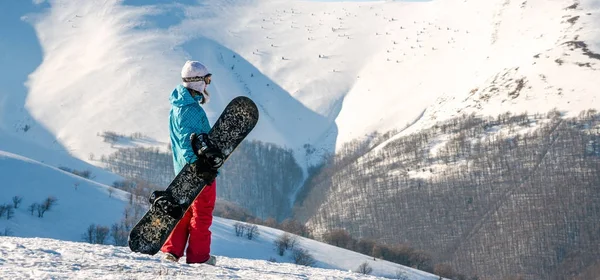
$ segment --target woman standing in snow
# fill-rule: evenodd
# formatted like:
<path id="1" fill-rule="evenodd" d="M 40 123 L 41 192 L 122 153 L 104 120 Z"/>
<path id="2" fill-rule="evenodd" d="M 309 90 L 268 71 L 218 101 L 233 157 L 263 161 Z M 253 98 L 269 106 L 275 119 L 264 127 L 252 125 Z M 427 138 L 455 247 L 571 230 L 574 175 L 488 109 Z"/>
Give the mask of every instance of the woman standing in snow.
<path id="1" fill-rule="evenodd" d="M 194 169 L 198 159 L 192 148 L 190 137 L 193 133 L 197 134 L 208 133 L 211 128 L 205 112 L 201 106 L 207 103 L 210 97 L 206 88 L 211 82 L 211 75 L 206 67 L 198 61 L 187 61 L 183 67 L 181 73 L 183 83 L 175 88 L 170 97 L 171 108 L 170 113 L 170 136 L 173 153 L 175 174 L 179 173 L 188 162 Z M 216 258 L 210 255 L 211 233 L 209 229 L 212 223 L 213 213 L 216 197 L 216 182 L 213 177 L 207 180 L 208 184 L 192 203 L 172 232 L 161 249 L 165 254 L 165 259 L 176 262 L 183 256 L 186 245 L 189 242 L 186 252 L 186 263 L 203 263 L 216 265 Z"/>

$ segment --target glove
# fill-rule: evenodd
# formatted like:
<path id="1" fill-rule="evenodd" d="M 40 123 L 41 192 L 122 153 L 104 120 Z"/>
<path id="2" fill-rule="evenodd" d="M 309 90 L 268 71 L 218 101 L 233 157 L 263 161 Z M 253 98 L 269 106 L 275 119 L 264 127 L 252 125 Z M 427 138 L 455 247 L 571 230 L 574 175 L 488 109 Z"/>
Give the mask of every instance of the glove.
<path id="1" fill-rule="evenodd" d="M 198 134 L 192 132 L 190 139 L 194 152 L 199 159 L 203 159 L 202 167 L 206 166 L 216 170 L 224 163 L 224 156 L 219 149 L 209 137 L 206 133 Z"/>

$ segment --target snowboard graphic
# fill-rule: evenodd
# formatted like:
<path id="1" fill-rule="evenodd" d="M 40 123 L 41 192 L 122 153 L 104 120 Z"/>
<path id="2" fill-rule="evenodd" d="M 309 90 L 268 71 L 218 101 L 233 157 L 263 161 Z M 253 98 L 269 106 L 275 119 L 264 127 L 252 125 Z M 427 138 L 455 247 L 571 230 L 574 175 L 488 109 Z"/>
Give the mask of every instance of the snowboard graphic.
<path id="1" fill-rule="evenodd" d="M 169 185 L 165 191 L 154 192 L 150 199 L 152 204 L 149 210 L 131 230 L 128 242 L 130 249 L 135 252 L 153 255 L 158 252 L 180 219 L 193 201 L 207 184 L 193 165 L 186 164 Z M 233 99 L 226 107 L 208 134 L 200 135 L 199 140 L 191 140 L 194 151 L 198 156 L 198 162 L 209 157 L 213 160 L 216 158 L 217 163 L 214 170 L 220 166 L 251 131 L 258 121 L 259 114 L 256 106 L 252 100 L 246 97 L 241 96 Z M 213 149 L 206 149 L 207 144 Z M 207 150 L 211 152 L 201 152 Z"/>

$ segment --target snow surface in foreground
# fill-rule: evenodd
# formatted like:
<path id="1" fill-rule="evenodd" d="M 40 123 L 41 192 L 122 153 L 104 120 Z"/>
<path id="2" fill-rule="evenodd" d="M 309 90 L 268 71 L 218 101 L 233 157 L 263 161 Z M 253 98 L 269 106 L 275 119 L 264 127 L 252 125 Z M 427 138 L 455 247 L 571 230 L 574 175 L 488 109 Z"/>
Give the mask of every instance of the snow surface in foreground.
<path id="1" fill-rule="evenodd" d="M 0 263 L 3 268 L 0 272 L 0 279 L 55 279 L 59 278 L 80 279 L 148 279 L 149 277 L 159 279 L 230 279 L 235 278 L 248 279 L 378 279 L 382 278 L 348 271 L 301 266 L 288 263 L 281 263 L 266 261 L 218 256 L 218 263 L 216 267 L 198 264 L 174 263 L 162 260 L 162 255 L 158 254 L 154 256 L 132 253 L 128 248 L 108 245 L 98 245 L 79 242 L 61 241 L 53 239 L 35 238 L 0 237 Z M 422 272 L 398 270 L 387 276 L 395 278 L 401 275 L 408 279 L 437 279 L 439 278 Z M 249 251 L 244 247 L 236 246 L 237 251 Z"/>
<path id="2" fill-rule="evenodd" d="M 197 264 L 192 265 L 173 263 L 162 260 L 160 255 L 152 256 L 131 253 L 127 247 L 105 246 L 37 238 L 31 239 L 8 237 L 2 237 L 0 241 L 0 262 L 3 268 L 0 273 L 0 279 L 49 279 L 66 278 L 89 279 L 229 279 L 233 278 L 248 279 L 329 279 L 337 278 L 352 279 L 379 279 L 373 276 L 364 276 L 356 273 L 268 262 L 263 260 L 250 260 L 219 257 L 219 262 L 217 267 Z"/>

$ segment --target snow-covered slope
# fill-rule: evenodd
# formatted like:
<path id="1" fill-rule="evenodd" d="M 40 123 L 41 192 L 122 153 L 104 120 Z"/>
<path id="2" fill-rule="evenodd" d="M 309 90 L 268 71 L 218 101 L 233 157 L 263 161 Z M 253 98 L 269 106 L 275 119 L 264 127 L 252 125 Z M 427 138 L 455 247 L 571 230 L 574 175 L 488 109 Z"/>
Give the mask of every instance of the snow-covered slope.
<path id="1" fill-rule="evenodd" d="M 403 269 L 383 264 L 385 261 L 374 261 L 367 259 L 356 259 L 355 262 L 367 261 L 374 269 L 372 275 L 365 275 L 349 270 L 339 270 L 319 268 L 256 259 L 219 256 L 217 266 L 212 266 L 197 264 L 173 263 L 162 260 L 160 255 L 151 256 L 131 253 L 126 247 L 120 247 L 37 238 L 0 237 L 0 262 L 3 268 L 0 272 L 0 278 L 7 279 L 144 279 L 150 278 L 155 279 L 391 279 L 440 279 L 436 276 L 410 269 Z M 333 259 L 338 252 L 334 251 L 330 255 Z"/>
<path id="2" fill-rule="evenodd" d="M 134 277 L 139 277 L 159 271 L 183 278 L 196 277 L 198 268 L 161 263 L 159 255 L 154 257 L 133 253 L 126 247 L 95 246 L 85 243 L 75 243 L 62 241 L 81 241 L 83 235 L 91 224 L 106 226 L 119 222 L 128 203 L 128 193 L 87 180 L 47 165 L 14 154 L 0 152 L 0 205 L 11 204 L 14 196 L 23 197 L 20 204 L 8 220 L 5 212 L 0 218 L 0 235 L 47 238 L 51 239 L 28 239 L 4 237 L 0 238 L 0 263 L 3 267 L 0 278 L 15 279 L 22 277 L 47 278 L 66 276 L 76 278 L 112 278 L 122 273 L 130 273 Z M 279 264 L 269 264 L 266 260 L 275 259 L 279 263 L 292 263 L 289 250 L 284 256 L 276 255 L 274 241 L 284 233 L 280 230 L 259 226 L 259 235 L 250 241 L 244 237 L 236 237 L 234 227 L 235 221 L 215 217 L 211 231 L 213 232 L 212 253 L 218 256 L 224 267 L 206 270 L 207 277 L 222 278 L 232 278 L 238 276 L 246 278 L 261 274 L 270 277 L 312 278 L 343 277 L 362 279 L 358 274 L 338 271 L 311 269 Z M 305 238 L 299 238 L 299 246 L 307 250 L 316 260 L 316 267 L 346 271 L 355 270 L 366 260 L 373 269 L 373 275 L 392 277 L 401 272 L 411 279 L 437 279 L 433 275 L 367 256 Z M 57 204 L 40 218 L 35 210 L 32 216 L 28 208 L 33 203 L 40 203 L 50 195 L 57 199 Z M 44 266 L 30 267 L 43 259 Z M 112 243 L 111 237 L 107 242 Z"/>
<path id="3" fill-rule="evenodd" d="M 96 224 L 109 226 L 119 221 L 128 202 L 128 193 L 83 178 L 27 158 L 0 151 L 0 204 L 12 204 L 12 198 L 18 196 L 22 198 L 21 205 L 14 210 L 14 217 L 8 220 L 5 214 L 0 220 L 0 229 L 3 233 L 7 227 L 11 233 L 17 236 L 28 237 L 39 237 L 56 238 L 66 240 L 81 240 L 82 235 L 90 224 Z M 36 209 L 31 213 L 28 208 L 34 203 L 41 204 L 47 197 L 53 197 L 57 199 L 56 204 L 40 218 Z"/>
<path id="4" fill-rule="evenodd" d="M 24 32 L 25 42 L 11 30 L 2 46 L 10 54 L 20 54 L 15 48 L 30 47 L 34 56 L 7 59 L 0 72 L 15 72 L 10 89 L 0 89 L 1 128 L 4 132 L 46 146 L 56 140 L 67 151 L 86 161 L 92 152 L 98 157 L 114 150 L 96 134 L 109 130 L 125 134 L 140 132 L 150 137 L 155 145 L 163 147 L 167 140 L 168 94 L 179 81 L 180 67 L 187 58 L 204 61 L 214 74 L 213 101 L 206 107 L 212 122 L 230 98 L 247 94 L 260 104 L 262 119 L 251 137 L 295 149 L 298 160 L 303 165 L 319 159 L 318 153 L 309 158 L 302 148 L 307 142 L 327 152 L 347 141 L 377 131 L 383 132 L 413 124 L 407 133 L 460 113 L 475 112 L 492 115 L 506 111 L 547 111 L 555 107 L 570 113 L 598 105 L 593 82 L 599 77 L 598 55 L 600 48 L 598 0 L 465 1 L 459 0 L 416 2 L 389 1 L 367 2 L 321 2 L 276 0 L 182 1 L 175 4 L 148 3 L 140 1 L 84 1 L 53 0 L 19 4 L 14 1 L 2 4 L 9 15 L 4 21 L 17 24 Z M 22 25 L 26 22 L 35 28 L 35 34 Z M 28 88 L 23 90 L 16 81 L 26 81 Z"/>

